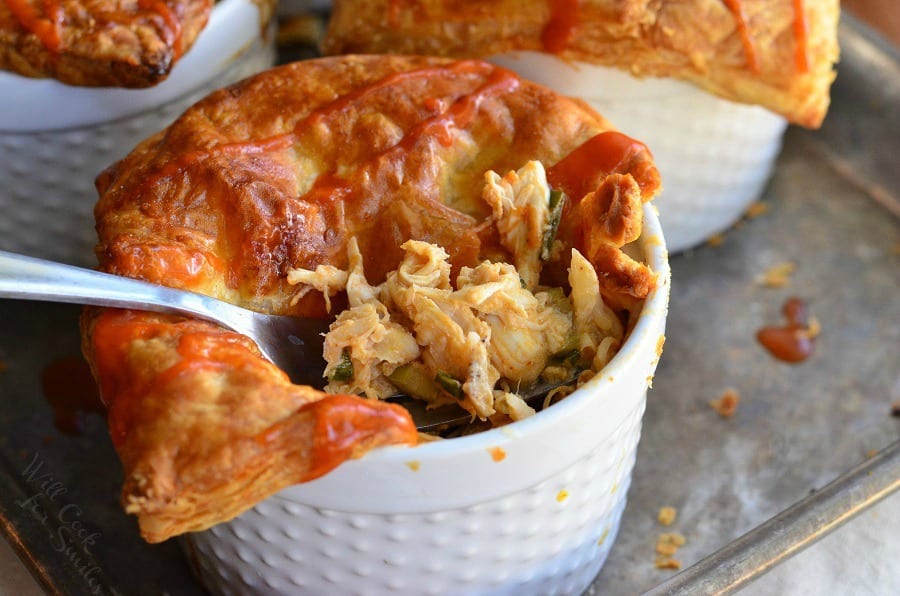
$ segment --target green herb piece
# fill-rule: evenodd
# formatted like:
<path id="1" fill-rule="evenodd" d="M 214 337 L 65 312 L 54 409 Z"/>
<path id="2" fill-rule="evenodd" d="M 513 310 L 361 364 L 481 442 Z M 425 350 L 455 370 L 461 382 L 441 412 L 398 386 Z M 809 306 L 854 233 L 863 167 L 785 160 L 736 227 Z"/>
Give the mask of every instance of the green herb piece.
<path id="1" fill-rule="evenodd" d="M 448 373 L 443 371 L 438 371 L 435 379 L 442 389 L 457 399 L 462 399 L 464 396 L 462 384 Z"/>
<path id="2" fill-rule="evenodd" d="M 348 348 L 344 348 L 340 359 L 335 366 L 332 371 L 330 379 L 332 381 L 344 382 L 353 379 L 354 375 L 354 369 L 353 364 L 350 358 L 350 352 Z"/>
<path id="3" fill-rule="evenodd" d="M 562 191 L 551 189 L 549 197 L 549 209 L 548 222 L 542 240 L 541 254 L 540 259 L 545 262 L 549 261 L 552 255 L 553 244 L 556 238 L 563 210 L 566 200 L 566 196 Z"/>
<path id="4" fill-rule="evenodd" d="M 436 382 L 434 378 L 422 367 L 411 364 L 407 364 L 399 367 L 386 377 L 401 392 L 409 396 L 420 398 L 432 403 L 438 399 L 441 389 Z"/>

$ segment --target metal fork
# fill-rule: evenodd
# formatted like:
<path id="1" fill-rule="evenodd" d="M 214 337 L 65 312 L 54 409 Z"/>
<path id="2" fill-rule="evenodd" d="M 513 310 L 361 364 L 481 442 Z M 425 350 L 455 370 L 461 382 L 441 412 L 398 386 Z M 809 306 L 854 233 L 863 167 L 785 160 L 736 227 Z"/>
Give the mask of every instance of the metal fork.
<path id="1" fill-rule="evenodd" d="M 208 321 L 245 335 L 254 341 L 264 356 L 288 374 L 292 381 L 321 389 L 325 384 L 323 373 L 326 364 L 322 355 L 324 334 L 328 329 L 328 320 L 261 314 L 208 296 L 124 277 L 12 253 L 0 251 L 0 298 L 8 298 L 82 304 L 176 314 Z M 423 401 L 396 394 L 390 399 L 406 408 L 419 430 L 430 430 L 440 426 L 464 421 L 471 415 L 454 404 L 428 409 Z M 543 399 L 550 390 L 571 381 L 534 386 L 523 398 L 533 404 Z"/>

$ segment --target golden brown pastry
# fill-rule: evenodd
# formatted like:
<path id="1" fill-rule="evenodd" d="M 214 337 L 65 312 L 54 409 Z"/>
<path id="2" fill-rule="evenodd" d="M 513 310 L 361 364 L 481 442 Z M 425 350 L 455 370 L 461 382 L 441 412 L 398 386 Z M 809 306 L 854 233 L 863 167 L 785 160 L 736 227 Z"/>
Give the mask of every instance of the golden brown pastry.
<path id="1" fill-rule="evenodd" d="M 191 46 L 207 21 L 214 0 L 0 0 L 0 68 L 31 77 L 52 77 L 68 84 L 86 86 L 113 86 L 135 88 L 152 86 L 165 79 L 176 62 Z"/>
<path id="2" fill-rule="evenodd" d="M 641 232 L 641 204 L 658 192 L 660 180 L 647 147 L 619 133 L 581 101 L 565 98 L 487 63 L 423 57 L 348 56 L 297 63 L 277 68 L 212 94 L 98 177 L 97 250 L 101 270 L 201 292 L 260 311 L 301 316 L 325 316 L 323 294 L 312 290 L 299 299 L 287 279 L 289 270 L 327 265 L 346 268 L 349 239 L 357 241 L 369 279 L 376 283 L 399 264 L 406 240 L 425 240 L 446 248 L 455 269 L 491 258 L 510 261 L 481 195 L 486 170 L 509 171 L 535 159 L 547 165 L 550 184 L 569 195 L 550 269 L 564 282 L 571 246 L 579 249 L 596 269 L 604 297 L 621 308 L 645 297 L 655 284 L 654 274 L 619 250 Z M 90 310 L 83 319 L 83 348 L 101 387 L 114 443 L 125 468 L 125 508 L 138 516 L 144 538 L 153 542 L 225 521 L 283 487 L 318 476 L 344 460 L 379 445 L 416 442 L 416 433 L 405 411 L 387 403 L 346 396 L 329 396 L 308 387 L 292 385 L 284 374 L 262 358 L 248 339 L 206 323 L 146 313 Z M 340 295 L 330 303 L 340 310 Z"/>
<path id="3" fill-rule="evenodd" d="M 638 76 L 663 76 L 687 80 L 728 99 L 761 105 L 807 127 L 818 127 L 827 112 L 830 85 L 835 76 L 833 67 L 838 57 L 837 29 L 839 0 L 540 0 L 494 0 L 464 3 L 447 0 L 336 0 L 323 48 L 326 53 L 422 53 L 458 57 L 484 57 L 519 50 L 547 51 L 565 59 L 623 68 Z"/>

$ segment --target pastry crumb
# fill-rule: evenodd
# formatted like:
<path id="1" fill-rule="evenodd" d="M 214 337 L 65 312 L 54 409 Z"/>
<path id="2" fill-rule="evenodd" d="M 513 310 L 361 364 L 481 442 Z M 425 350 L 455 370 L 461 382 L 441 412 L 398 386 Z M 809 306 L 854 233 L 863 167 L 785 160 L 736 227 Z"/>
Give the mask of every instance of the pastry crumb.
<path id="1" fill-rule="evenodd" d="M 712 247 L 717 247 L 723 244 L 725 240 L 724 234 L 720 233 L 710 236 L 707 240 L 707 244 Z"/>
<path id="2" fill-rule="evenodd" d="M 891 415 L 895 417 L 900 417 L 900 400 L 896 400 L 891 406 Z"/>
<path id="3" fill-rule="evenodd" d="M 721 416 L 725 418 L 730 418 L 736 413 L 740 400 L 740 396 L 736 390 L 729 388 L 724 391 L 721 396 L 708 402 L 710 407 L 716 411 Z"/>
<path id="4" fill-rule="evenodd" d="M 684 536 L 678 533 L 670 532 L 668 533 L 662 533 L 658 536 L 655 548 L 657 555 L 655 559 L 655 567 L 659 569 L 680 569 L 681 565 L 680 560 L 673 558 L 678 549 L 685 544 L 686 540 Z"/>
<path id="5" fill-rule="evenodd" d="M 413 471 L 419 471 L 421 464 L 421 462 L 417 460 L 410 460 L 412 461 L 407 461 L 406 464 L 409 469 Z"/>
<path id="6" fill-rule="evenodd" d="M 873 457 L 878 454 L 878 450 L 876 449 L 869 449 L 866 453 L 865 455 L 867 459 Z"/>
<path id="7" fill-rule="evenodd" d="M 559 491 L 556 497 L 557 502 L 562 502 L 566 500 L 569 496 L 569 492 L 564 489 Z"/>
<path id="8" fill-rule="evenodd" d="M 665 526 L 669 526 L 675 521 L 677 514 L 677 510 L 673 507 L 669 506 L 665 506 L 659 509 L 657 519 L 659 523 Z"/>
<path id="9" fill-rule="evenodd" d="M 681 567 L 681 562 L 677 559 L 666 556 L 661 555 L 656 558 L 655 563 L 655 567 L 658 569 L 666 569 L 679 570 Z"/>
<path id="10" fill-rule="evenodd" d="M 759 281 L 761 285 L 771 288 L 782 288 L 789 285 L 791 276 L 794 272 L 796 268 L 795 263 L 788 261 L 774 265 L 765 271 Z"/>
<path id="11" fill-rule="evenodd" d="M 769 209 L 769 205 L 767 203 L 760 201 L 756 201 L 750 205 L 744 213 L 745 217 L 752 219 L 768 213 Z"/>

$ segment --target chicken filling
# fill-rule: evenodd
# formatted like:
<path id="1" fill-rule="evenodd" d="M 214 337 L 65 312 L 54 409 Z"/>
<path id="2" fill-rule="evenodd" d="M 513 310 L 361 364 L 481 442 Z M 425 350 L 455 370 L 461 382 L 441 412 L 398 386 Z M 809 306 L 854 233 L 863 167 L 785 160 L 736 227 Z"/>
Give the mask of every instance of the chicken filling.
<path id="1" fill-rule="evenodd" d="M 367 281 L 358 244 L 352 237 L 348 243 L 348 270 L 322 265 L 313 270 L 293 269 L 287 281 L 300 286 L 297 298 L 314 289 L 323 293 L 327 302 L 337 292 L 346 291 L 348 306 L 331 325 L 324 342 L 326 392 L 360 394 L 378 400 L 401 392 L 437 405 L 455 402 L 479 418 L 498 423 L 530 417 L 535 411 L 518 394 L 540 380 L 551 382 L 571 379 L 571 386 L 605 366 L 618 350 L 626 332 L 621 320 L 602 299 L 597 274 L 588 260 L 573 248 L 568 278 L 571 291 L 567 297 L 563 289 L 539 285 L 542 265 L 559 246 L 554 240 L 562 205 L 561 195 L 550 191 L 543 165 L 535 161 L 502 177 L 493 172 L 486 173 L 483 197 L 492 210 L 502 246 L 511 254 L 513 263 L 485 261 L 472 268 L 464 266 L 452 280 L 449 256 L 442 247 L 413 239 L 403 244 L 404 257 L 396 270 L 389 273 L 383 283 L 374 287 Z"/>

